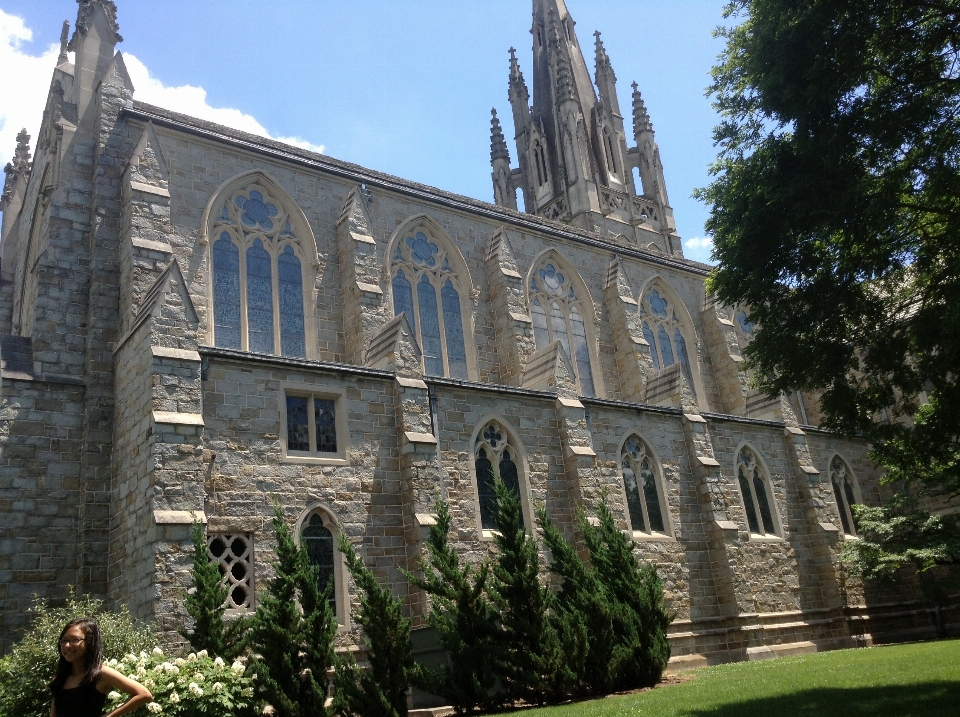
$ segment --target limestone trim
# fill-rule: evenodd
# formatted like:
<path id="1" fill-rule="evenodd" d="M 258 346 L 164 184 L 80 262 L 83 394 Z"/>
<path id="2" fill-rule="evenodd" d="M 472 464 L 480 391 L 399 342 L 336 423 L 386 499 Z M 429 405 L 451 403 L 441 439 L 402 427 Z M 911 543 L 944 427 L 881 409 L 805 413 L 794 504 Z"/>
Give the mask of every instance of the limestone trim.
<path id="1" fill-rule="evenodd" d="M 486 414 L 476 425 L 471 435 L 469 446 L 469 454 L 470 476 L 474 492 L 476 529 L 481 541 L 493 541 L 497 531 L 483 529 L 481 515 L 479 482 L 476 470 L 476 455 L 478 439 L 481 433 L 492 423 L 496 423 L 506 434 L 505 444 L 517 454 L 513 457 L 519 473 L 519 488 L 525 526 L 528 534 L 533 534 L 533 522 L 534 518 L 533 505 L 529 484 L 530 470 L 526 451 L 515 430 L 500 414 Z"/>
<path id="2" fill-rule="evenodd" d="M 338 632 L 347 632 L 351 626 L 350 616 L 351 612 L 349 603 L 350 597 L 347 587 L 347 571 L 343 556 L 339 549 L 338 539 L 342 529 L 334 511 L 327 504 L 320 502 L 314 502 L 307 505 L 303 511 L 297 517 L 294 528 L 294 540 L 300 545 L 302 532 L 309 524 L 309 519 L 314 515 L 319 515 L 325 528 L 330 531 L 333 538 L 334 578 L 336 601 L 336 616 L 338 624 Z"/>
<path id="3" fill-rule="evenodd" d="M 414 288 L 425 277 L 434 288 L 439 296 L 446 282 L 450 282 L 459 296 L 461 322 L 466 362 L 467 379 L 477 380 L 478 374 L 473 309 L 476 298 L 474 286 L 468 265 L 456 244 L 445 230 L 431 217 L 423 213 L 413 216 L 399 224 L 386 244 L 386 272 L 391 313 L 395 314 L 396 308 L 393 284 L 396 273 L 402 269 L 411 272 L 409 280 Z M 417 237 L 418 232 L 439 245 L 441 250 L 434 266 L 401 260 L 398 256 L 401 242 Z M 447 332 L 442 305 L 438 301 L 438 311 L 441 354 L 445 378 L 450 376 L 450 362 Z M 408 317 L 420 348 L 424 349 L 420 316 L 420 308 L 417 301 L 413 301 L 414 316 Z"/>
<path id="4" fill-rule="evenodd" d="M 748 441 L 741 441 L 733 455 L 733 467 L 732 474 L 736 492 L 740 499 L 740 506 L 743 511 L 745 523 L 741 528 L 748 533 L 751 541 L 758 541 L 775 539 L 782 540 L 784 533 L 777 499 L 773 487 L 771 474 L 760 451 Z M 747 513 L 746 500 L 753 500 L 755 489 L 750 481 L 750 495 L 744 495 L 740 481 L 741 452 L 748 451 L 755 462 L 759 477 L 764 487 L 771 517 L 773 524 L 773 532 L 765 531 L 758 495 L 754 504 L 755 515 L 760 528 L 764 532 L 758 533 L 754 532 L 746 519 Z"/>
<path id="5" fill-rule="evenodd" d="M 257 242 L 270 255 L 271 267 L 274 353 L 282 354 L 279 271 L 278 259 L 289 246 L 300 265 L 303 311 L 305 359 L 316 356 L 316 307 L 319 254 L 318 244 L 305 214 L 287 190 L 268 174 L 260 169 L 241 173 L 225 181 L 213 193 L 204 210 L 198 243 L 204 253 L 208 279 L 205 283 L 205 299 L 209 308 L 204 341 L 211 346 L 216 346 L 214 311 L 214 245 L 225 233 L 237 248 L 239 262 L 240 344 L 243 349 L 249 347 L 247 253 Z M 253 226 L 244 226 L 230 218 L 220 222 L 220 212 L 234 204 L 234 194 L 258 192 L 272 205 L 280 205 L 286 226 L 269 218 L 270 223 L 279 225 L 278 229 L 267 229 L 259 223 Z"/>
<path id="6" fill-rule="evenodd" d="M 183 425 L 204 426 L 204 419 L 201 414 L 183 413 L 168 411 L 152 411 L 152 417 L 155 424 Z"/>
<path id="7" fill-rule="evenodd" d="M 650 441 L 645 437 L 643 432 L 637 425 L 624 432 L 618 444 L 617 456 L 618 468 L 617 472 L 618 484 L 617 488 L 624 501 L 624 517 L 628 525 L 628 534 L 636 540 L 675 539 L 676 533 L 673 518 L 667 498 L 667 482 L 661 459 Z M 632 437 L 639 440 L 644 448 L 646 455 L 653 464 L 652 471 L 656 485 L 660 509 L 664 525 L 664 531 L 644 531 L 635 529 L 629 514 L 626 488 L 623 467 L 624 452 L 628 442 Z"/>
<path id="8" fill-rule="evenodd" d="M 348 415 L 346 391 L 345 387 L 295 382 L 282 382 L 277 392 L 280 418 L 279 437 L 282 463 L 342 466 L 349 465 L 350 432 L 347 420 Z M 311 408 L 313 399 L 334 401 L 335 408 L 335 425 L 337 445 L 337 453 L 321 453 L 316 450 L 316 427 L 314 423 L 314 414 Z M 288 450 L 288 421 L 287 397 L 305 398 L 310 399 L 307 405 L 309 425 L 309 436 L 308 440 L 311 450 L 307 451 Z"/>

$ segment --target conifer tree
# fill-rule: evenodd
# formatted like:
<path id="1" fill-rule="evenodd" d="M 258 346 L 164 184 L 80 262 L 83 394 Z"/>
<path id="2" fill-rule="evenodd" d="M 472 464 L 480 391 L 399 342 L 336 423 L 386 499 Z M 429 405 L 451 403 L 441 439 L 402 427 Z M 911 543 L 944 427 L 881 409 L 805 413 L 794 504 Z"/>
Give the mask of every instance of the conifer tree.
<path id="1" fill-rule="evenodd" d="M 495 489 L 498 503 L 496 544 L 498 551 L 494 565 L 490 594 L 501 615 L 504 674 L 508 697 L 536 704 L 562 699 L 575 679 L 564 663 L 561 644 L 549 616 L 553 594 L 539 581 L 539 561 L 536 543 L 525 531 L 520 498 L 497 475 Z"/>
<path id="2" fill-rule="evenodd" d="M 231 662 L 242 654 L 245 648 L 246 635 L 249 628 L 249 620 L 241 615 L 225 625 L 224 616 L 228 592 L 223 584 L 220 568 L 209 558 L 204 528 L 200 522 L 193 522 L 191 533 L 194 549 L 191 573 L 194 591 L 188 593 L 185 602 L 186 610 L 194 621 L 193 630 L 180 629 L 180 633 L 189 643 L 193 651 L 207 650 L 211 654 Z"/>
<path id="3" fill-rule="evenodd" d="M 560 588 L 555 598 L 554 622 L 562 644 L 567 666 L 577 677 L 576 693 L 597 695 L 609 693 L 613 684 L 611 671 L 614 643 L 613 610 L 607 590 L 598 578 L 594 570 L 585 564 L 576 550 L 565 538 L 541 505 L 537 512 L 537 520 L 553 559 L 550 568 L 561 580 Z"/>
<path id="4" fill-rule="evenodd" d="M 639 566 L 633 552 L 635 544 L 618 529 L 605 499 L 598 506 L 598 525 L 592 526 L 581 511 L 579 521 L 596 575 L 608 594 L 612 611 L 613 632 L 615 639 L 611 661 L 611 673 L 614 690 L 630 689 L 652 686 L 659 681 L 670 657 L 670 647 L 665 633 L 672 619 L 663 606 L 663 586 L 653 565 Z"/>
<path id="5" fill-rule="evenodd" d="M 428 593 L 432 599 L 429 622 L 438 632 L 440 645 L 448 651 L 449 663 L 434 671 L 418 665 L 415 674 L 416 682 L 429 692 L 445 698 L 460 712 L 468 712 L 477 708 L 492 709 L 503 701 L 493 692 L 501 667 L 498 663 L 498 617 L 485 592 L 490 567 L 488 562 L 482 563 L 474 574 L 471 564 L 461 564 L 459 556 L 448 541 L 451 518 L 446 501 L 439 500 L 436 505 L 437 521 L 430 529 L 427 547 L 429 558 L 420 562 L 423 578 L 407 574 L 411 583 Z"/>
<path id="6" fill-rule="evenodd" d="M 356 622 L 363 628 L 369 647 L 368 659 L 371 669 L 363 671 L 351 657 L 338 658 L 334 680 L 335 686 L 334 708 L 337 713 L 350 717 L 405 717 L 407 713 L 407 693 L 413 669 L 412 649 L 410 638 L 410 620 L 404 617 L 401 603 L 386 587 L 380 586 L 344 534 L 339 534 L 339 547 L 359 592 L 360 608 L 354 615 Z"/>
<path id="7" fill-rule="evenodd" d="M 274 708 L 276 717 L 327 717 L 328 712 L 325 706 L 327 680 L 326 672 L 333 659 L 332 639 L 336 629 L 336 620 L 326 598 L 329 592 L 320 592 L 316 572 L 302 547 L 296 545 L 279 505 L 275 503 L 273 523 L 277 543 L 274 567 L 275 573 L 258 605 L 251 632 L 251 644 L 255 653 L 254 665 L 262 698 Z"/>

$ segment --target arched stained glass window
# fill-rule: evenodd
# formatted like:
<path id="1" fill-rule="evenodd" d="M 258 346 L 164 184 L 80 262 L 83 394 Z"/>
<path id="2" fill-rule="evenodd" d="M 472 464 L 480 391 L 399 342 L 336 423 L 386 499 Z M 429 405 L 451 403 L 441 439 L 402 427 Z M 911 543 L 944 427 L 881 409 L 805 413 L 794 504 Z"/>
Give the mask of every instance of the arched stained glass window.
<path id="1" fill-rule="evenodd" d="M 337 578 L 335 544 L 334 536 L 319 513 L 313 513 L 307 521 L 301 531 L 301 540 L 311 564 L 317 568 L 318 582 L 321 591 L 329 589 L 328 599 L 333 613 L 337 615 Z"/>
<path id="2" fill-rule="evenodd" d="M 281 202 L 272 198 L 262 186 L 253 185 L 244 190 L 235 192 L 219 206 L 219 211 L 213 214 L 212 236 L 218 237 L 212 244 L 213 333 L 215 346 L 272 354 L 306 357 L 304 281 L 302 256 L 298 238 L 291 227 L 290 219 Z"/>
<path id="3" fill-rule="evenodd" d="M 477 437 L 474 451 L 481 529 L 485 531 L 497 530 L 497 501 L 494 486 L 496 473 L 500 476 L 507 487 L 519 497 L 520 493 L 520 477 L 518 465 L 518 453 L 509 443 L 509 435 L 497 421 L 490 421 Z"/>
<path id="4" fill-rule="evenodd" d="M 662 493 L 656 473 L 656 468 L 646 443 L 637 435 L 632 435 L 625 442 L 621 452 L 621 469 L 632 531 L 648 533 L 665 533 L 664 506 L 662 499 Z"/>
<path id="5" fill-rule="evenodd" d="M 655 371 L 659 371 L 679 362 L 688 379 L 691 390 L 696 392 L 691 364 L 682 324 L 675 310 L 665 297 L 661 288 L 654 287 L 647 290 L 641 299 L 642 331 L 645 339 L 650 346 L 651 360 Z"/>
<path id="6" fill-rule="evenodd" d="M 434 241 L 423 231 L 417 231 L 397 242 L 392 259 L 392 282 L 394 314 L 405 313 L 416 334 L 423 353 L 424 371 L 427 375 L 446 376 L 468 378 L 467 353 L 464 329 L 463 302 L 458 278 L 453 269 L 447 252 L 441 243 Z"/>
<path id="7" fill-rule="evenodd" d="M 596 391 L 591 359 L 592 355 L 584 315 L 590 316 L 566 274 L 557 268 L 557 264 L 548 258 L 534 270 L 530 283 L 530 302 L 536 348 L 540 350 L 554 342 L 559 341 L 574 372 L 582 395 L 595 397 Z"/>
<path id="8" fill-rule="evenodd" d="M 777 531 L 768 479 L 764 473 L 754 453 L 749 448 L 743 447 L 738 455 L 737 474 L 744 505 L 749 531 L 757 535 L 777 535 Z"/>
<path id="9" fill-rule="evenodd" d="M 854 477 L 843 459 L 835 455 L 830 464 L 830 476 L 836 502 L 841 521 L 843 531 L 845 535 L 856 535 L 856 527 L 852 510 L 852 506 L 858 503 L 856 496 Z"/>

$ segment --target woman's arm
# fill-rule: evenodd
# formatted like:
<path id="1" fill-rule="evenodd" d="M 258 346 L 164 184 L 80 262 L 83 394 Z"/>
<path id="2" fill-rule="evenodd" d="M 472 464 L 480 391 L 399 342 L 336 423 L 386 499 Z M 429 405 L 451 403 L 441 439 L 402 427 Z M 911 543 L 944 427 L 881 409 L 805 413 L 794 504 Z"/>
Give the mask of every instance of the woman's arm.
<path id="1" fill-rule="evenodd" d="M 153 697 L 149 690 L 138 682 L 127 677 L 104 664 L 101 669 L 100 677 L 97 682 L 97 688 L 102 692 L 117 689 L 132 696 L 119 707 L 106 715 L 105 717 L 119 717 L 133 711 L 139 707 L 152 701 Z M 106 686 L 107 690 L 101 689 Z"/>

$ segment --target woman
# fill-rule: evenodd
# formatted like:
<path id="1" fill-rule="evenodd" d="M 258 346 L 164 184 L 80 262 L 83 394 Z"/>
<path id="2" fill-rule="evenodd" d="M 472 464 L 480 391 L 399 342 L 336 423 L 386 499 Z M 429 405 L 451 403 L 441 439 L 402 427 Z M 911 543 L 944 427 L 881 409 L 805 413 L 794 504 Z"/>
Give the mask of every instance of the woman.
<path id="1" fill-rule="evenodd" d="M 53 698 L 51 717 L 101 717 L 108 693 L 113 689 L 121 690 L 132 697 L 105 717 L 120 717 L 152 701 L 152 695 L 144 686 L 103 664 L 100 631 L 97 622 L 91 618 L 81 618 L 68 623 L 64 628 L 59 639 L 59 661 L 55 678 L 51 683 Z"/>

